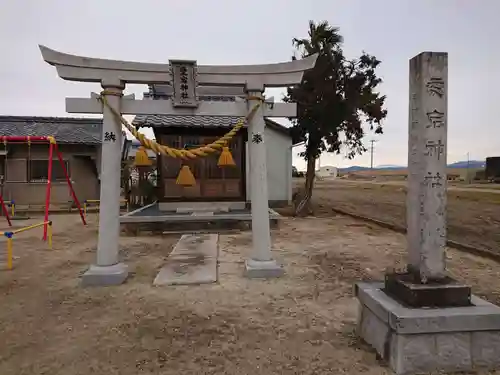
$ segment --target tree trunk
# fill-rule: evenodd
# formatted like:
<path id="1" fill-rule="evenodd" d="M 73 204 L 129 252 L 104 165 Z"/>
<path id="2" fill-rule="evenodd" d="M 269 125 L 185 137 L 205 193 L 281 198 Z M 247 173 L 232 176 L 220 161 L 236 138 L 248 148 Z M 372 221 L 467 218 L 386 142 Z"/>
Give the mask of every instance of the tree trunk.
<path id="1" fill-rule="evenodd" d="M 295 208 L 295 215 L 304 217 L 308 215 L 312 210 L 311 205 L 311 201 L 314 184 L 315 175 L 316 159 L 313 157 L 308 157 L 307 162 L 306 180 L 303 192 L 299 193 L 298 199 L 298 203 Z"/>

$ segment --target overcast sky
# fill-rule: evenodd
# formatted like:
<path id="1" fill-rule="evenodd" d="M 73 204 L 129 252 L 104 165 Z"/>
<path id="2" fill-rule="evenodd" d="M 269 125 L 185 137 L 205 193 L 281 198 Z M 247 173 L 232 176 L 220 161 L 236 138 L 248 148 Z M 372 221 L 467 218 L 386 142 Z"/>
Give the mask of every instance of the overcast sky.
<path id="1" fill-rule="evenodd" d="M 407 163 L 408 92 L 408 59 L 423 51 L 449 52 L 449 107 L 448 158 L 450 162 L 464 160 L 469 151 L 471 159 L 482 159 L 487 156 L 500 155 L 500 124 L 497 120 L 500 103 L 500 0 L 494 0 L 348 0 L 255 0 L 251 2 L 228 0 L 156 0 L 0 0 L 0 44 L 2 55 L 0 62 L 0 115 L 65 116 L 64 100 L 65 96 L 84 97 L 100 89 L 97 85 L 62 81 L 54 68 L 43 62 L 37 45 L 42 44 L 63 52 L 94 57 L 151 62 L 166 62 L 172 58 L 196 59 L 199 64 L 237 64 L 270 63 L 289 60 L 293 52 L 292 37 L 306 37 L 309 20 L 326 20 L 339 28 L 345 40 L 344 48 L 348 57 L 356 57 L 364 50 L 382 60 L 379 72 L 384 81 L 381 90 L 387 97 L 388 117 L 384 124 L 384 134 L 375 138 L 375 165 Z M 369 166 L 370 158 L 368 153 L 350 161 L 340 156 L 324 155 L 320 164 L 343 166 L 355 164 Z M 128 86 L 127 91 L 142 97 L 145 86 Z M 304 164 L 297 156 L 293 162 L 301 169 Z"/>

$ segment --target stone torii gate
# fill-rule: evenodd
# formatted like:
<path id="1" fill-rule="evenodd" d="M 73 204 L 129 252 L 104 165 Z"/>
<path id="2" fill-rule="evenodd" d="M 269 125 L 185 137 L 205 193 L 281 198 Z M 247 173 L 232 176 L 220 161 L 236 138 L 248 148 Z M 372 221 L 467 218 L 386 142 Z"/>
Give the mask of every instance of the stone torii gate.
<path id="1" fill-rule="evenodd" d="M 170 60 L 168 64 L 144 63 L 84 57 L 61 53 L 40 45 L 43 60 L 56 67 L 59 76 L 65 80 L 85 82 L 99 82 L 104 90 L 101 94 L 115 111 L 122 114 L 233 116 L 244 117 L 255 105 L 263 101 L 263 93 L 266 87 L 286 87 L 300 83 L 304 72 L 314 67 L 318 55 L 299 60 L 282 63 L 261 65 L 209 66 L 198 65 L 193 60 Z M 66 98 L 66 110 L 70 113 L 103 113 L 102 143 L 99 230 L 96 265 L 92 265 L 82 278 L 83 285 L 115 285 L 124 282 L 128 275 L 127 266 L 119 261 L 119 231 L 120 171 L 121 123 L 113 111 L 102 103 L 95 94 L 88 98 Z M 248 124 L 249 140 L 249 150 L 253 251 L 245 266 L 245 274 L 249 277 L 270 277 L 282 275 L 283 269 L 272 259 L 269 220 L 266 150 L 264 134 L 264 117 L 296 117 L 296 103 L 275 103 L 271 105 L 261 105 Z M 142 84 L 163 83 L 173 85 L 174 94 L 171 100 L 135 100 L 133 96 L 122 97 L 127 83 Z M 198 101 L 198 86 L 230 86 L 243 88 L 248 96 L 248 101 L 224 102 Z"/>

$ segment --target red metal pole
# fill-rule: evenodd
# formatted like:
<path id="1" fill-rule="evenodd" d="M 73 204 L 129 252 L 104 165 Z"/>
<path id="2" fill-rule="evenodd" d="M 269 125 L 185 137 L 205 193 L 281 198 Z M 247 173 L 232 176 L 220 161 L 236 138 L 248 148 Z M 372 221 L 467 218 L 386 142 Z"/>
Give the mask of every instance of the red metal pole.
<path id="1" fill-rule="evenodd" d="M 56 152 L 57 156 L 59 160 L 69 187 L 71 195 L 73 199 L 76 204 L 80 214 L 83 224 L 86 225 L 86 222 L 84 214 L 79 201 L 76 195 L 74 190 L 70 179 L 66 169 L 64 161 L 62 157 L 62 155 L 58 148 L 57 144 L 55 144 Z"/>
<path id="2" fill-rule="evenodd" d="M 3 197 L 0 193 L 0 201 L 2 208 L 3 211 L 6 218 L 8 222 L 9 227 L 13 226 L 12 225 L 8 211 L 5 205 L 5 203 L 3 199 Z"/>
<path id="3" fill-rule="evenodd" d="M 48 174 L 48 178 L 46 192 L 45 209 L 45 213 L 44 222 L 47 224 L 44 224 L 44 231 L 43 240 L 46 241 L 47 237 L 47 225 L 49 213 L 50 199 L 51 188 L 52 176 L 52 169 L 53 154 L 54 144 L 50 141 L 49 148 L 49 157 Z"/>

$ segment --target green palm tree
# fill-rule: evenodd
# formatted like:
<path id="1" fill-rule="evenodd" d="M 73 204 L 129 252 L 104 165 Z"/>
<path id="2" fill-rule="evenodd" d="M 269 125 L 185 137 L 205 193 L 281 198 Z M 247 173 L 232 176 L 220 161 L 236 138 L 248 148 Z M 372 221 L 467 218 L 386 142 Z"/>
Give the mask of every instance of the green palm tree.
<path id="1" fill-rule="evenodd" d="M 306 150 L 302 155 L 307 162 L 306 180 L 304 190 L 295 201 L 296 205 L 295 212 L 299 215 L 308 213 L 314 184 L 316 160 L 324 151 L 339 153 L 342 145 L 349 149 L 349 158 L 365 151 L 362 141 L 364 134 L 362 123 L 369 123 L 371 128 L 376 125 L 375 133 L 382 133 L 381 120 L 386 117 L 387 111 L 383 108 L 385 97 L 374 90 L 382 80 L 376 76 L 375 69 L 381 63 L 376 58 L 364 53 L 358 59 L 348 60 L 344 57 L 342 48 L 343 40 L 338 27 L 331 26 L 326 20 L 318 23 L 309 20 L 308 38 L 293 38 L 293 45 L 302 58 L 318 53 L 318 58 L 315 67 L 305 73 L 301 84 L 288 89 L 288 93 L 284 100 L 298 103 L 297 117 L 292 120 L 292 136 L 295 141 L 305 141 Z"/>
<path id="2" fill-rule="evenodd" d="M 332 62 L 334 60 L 333 51 L 337 50 L 341 50 L 341 45 L 343 42 L 343 38 L 339 33 L 339 28 L 329 25 L 328 21 L 322 21 L 317 24 L 313 21 L 309 21 L 308 39 L 301 39 L 293 38 L 293 45 L 299 50 L 303 50 L 302 57 L 306 57 L 318 53 L 320 56 L 325 55 L 329 57 Z"/>
<path id="3" fill-rule="evenodd" d="M 316 24 L 312 19 L 309 23 L 308 38 L 293 38 L 293 44 L 296 49 L 301 52 L 301 57 L 304 58 L 317 53 L 318 55 L 317 68 L 305 74 L 312 75 L 322 74 L 323 69 L 318 66 L 328 66 L 335 65 L 335 58 L 342 57 L 342 51 L 341 46 L 343 42 L 343 38 L 339 33 L 339 28 L 332 26 L 326 21 L 322 21 Z M 312 193 L 314 183 L 316 160 L 318 156 L 306 151 L 307 166 L 305 188 L 304 192 L 299 196 L 300 200 L 297 203 L 295 209 L 296 214 L 304 214 L 308 209 Z M 309 143 L 312 143 L 310 139 L 315 138 L 311 131 L 309 134 Z M 305 98 L 300 94 L 306 106 L 309 98 Z M 313 147 L 309 144 L 307 148 L 310 150 L 318 147 Z M 312 95 L 314 101 L 317 95 Z M 297 59 L 294 55 L 293 59 Z"/>

